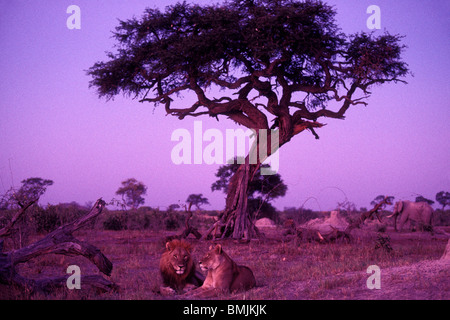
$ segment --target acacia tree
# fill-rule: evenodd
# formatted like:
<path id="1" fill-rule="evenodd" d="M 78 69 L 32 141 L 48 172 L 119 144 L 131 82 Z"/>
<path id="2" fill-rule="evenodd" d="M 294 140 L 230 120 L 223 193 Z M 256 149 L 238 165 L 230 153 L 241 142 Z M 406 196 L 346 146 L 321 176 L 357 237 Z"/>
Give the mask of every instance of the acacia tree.
<path id="1" fill-rule="evenodd" d="M 37 177 L 33 177 L 21 181 L 22 185 L 17 191 L 13 187 L 8 191 L 4 197 L 4 201 L 6 201 L 11 207 L 17 205 L 22 208 L 31 202 L 37 202 L 42 195 L 46 192 L 47 187 L 53 185 L 53 181 L 49 179 L 44 179 Z"/>
<path id="2" fill-rule="evenodd" d="M 381 203 L 382 203 L 381 207 L 379 208 L 384 209 L 385 205 L 390 203 L 394 203 L 394 201 L 395 197 L 391 196 L 378 195 L 374 200 L 370 202 L 371 205 L 375 207 L 376 206 Z"/>
<path id="3" fill-rule="evenodd" d="M 187 199 L 186 202 L 191 204 L 192 205 L 196 206 L 197 210 L 200 210 L 202 205 L 209 205 L 209 202 L 207 198 L 202 196 L 204 195 L 202 194 L 190 194 Z"/>
<path id="4" fill-rule="evenodd" d="M 436 194 L 435 198 L 438 203 L 442 205 L 442 211 L 444 211 L 444 210 L 447 205 L 450 205 L 450 192 L 441 191 Z"/>
<path id="5" fill-rule="evenodd" d="M 117 195 L 121 195 L 123 200 L 126 205 L 136 210 L 140 205 L 144 204 L 145 200 L 142 196 L 147 194 L 147 187 L 143 183 L 138 181 L 134 178 L 130 178 L 122 182 L 122 186 L 116 192 Z"/>
<path id="6" fill-rule="evenodd" d="M 430 199 L 428 199 L 422 196 L 423 195 L 419 195 L 415 198 L 415 202 L 425 202 L 429 204 L 430 205 L 434 204 L 434 201 Z"/>
<path id="7" fill-rule="evenodd" d="M 253 220 L 266 216 L 272 219 L 275 219 L 276 209 L 269 203 L 274 199 L 285 196 L 287 189 L 287 185 L 284 184 L 280 174 L 276 173 L 265 175 L 261 174 L 261 168 L 265 168 L 270 171 L 268 164 L 262 164 L 259 169 L 255 172 L 253 179 L 249 182 L 247 190 L 248 196 L 248 208 L 249 212 L 248 216 Z M 219 167 L 215 175 L 218 179 L 211 186 L 211 191 L 222 191 L 227 194 L 228 190 L 230 179 L 236 172 L 239 168 L 242 161 L 235 159 L 234 163 L 230 163 Z M 225 230 L 225 234 L 231 231 L 229 230 Z"/>
<path id="8" fill-rule="evenodd" d="M 317 139 L 316 129 L 324 125 L 317 120 L 324 118 L 344 119 L 349 107 L 365 105 L 374 85 L 399 81 L 408 74 L 407 64 L 402 61 L 401 56 L 404 46 L 400 44 L 401 36 L 387 33 L 380 35 L 361 33 L 347 35 L 341 32 L 335 21 L 336 10 L 321 1 L 271 0 L 231 0 L 223 4 L 202 6 L 193 4 L 179 3 L 164 9 L 146 9 L 142 17 L 120 22 L 114 33 L 117 51 L 108 53 L 108 61 L 95 63 L 87 72 L 92 78 L 90 85 L 96 88 L 100 97 L 111 98 L 119 94 L 130 96 L 140 101 L 163 105 L 167 113 L 182 119 L 189 116 L 196 117 L 204 115 L 217 118 L 224 116 L 243 126 L 254 130 L 258 134 L 260 129 L 275 129 L 267 138 L 267 157 L 274 152 L 271 137 L 278 138 L 278 146 L 282 146 L 299 133 L 309 129 Z M 258 158 L 256 164 L 250 163 L 249 155 L 230 180 L 224 213 L 220 222 L 233 230 L 232 238 L 251 237 L 254 233 L 248 216 L 247 203 L 247 187 L 264 158 Z M 173 102 L 182 92 L 192 92 L 197 99 L 191 106 L 176 107 Z M 214 98 L 211 94 L 219 89 L 223 96 Z"/>

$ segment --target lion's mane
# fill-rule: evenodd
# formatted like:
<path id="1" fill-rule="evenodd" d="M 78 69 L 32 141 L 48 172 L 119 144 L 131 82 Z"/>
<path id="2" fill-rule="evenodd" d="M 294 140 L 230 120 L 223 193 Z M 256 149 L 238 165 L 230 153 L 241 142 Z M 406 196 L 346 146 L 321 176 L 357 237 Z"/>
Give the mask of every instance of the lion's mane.
<path id="1" fill-rule="evenodd" d="M 192 259 L 191 252 L 192 249 L 190 244 L 183 240 L 174 239 L 176 240 L 169 241 L 166 245 L 166 251 L 162 255 L 160 261 L 160 272 L 163 279 L 164 284 L 168 286 L 177 291 L 181 290 L 189 283 L 199 286 L 203 283 L 197 276 L 196 273 L 195 265 Z M 177 251 L 180 248 L 179 252 L 184 251 L 188 253 L 188 258 L 185 263 L 186 271 L 182 274 L 177 274 L 173 267 L 171 263 L 172 253 Z"/>

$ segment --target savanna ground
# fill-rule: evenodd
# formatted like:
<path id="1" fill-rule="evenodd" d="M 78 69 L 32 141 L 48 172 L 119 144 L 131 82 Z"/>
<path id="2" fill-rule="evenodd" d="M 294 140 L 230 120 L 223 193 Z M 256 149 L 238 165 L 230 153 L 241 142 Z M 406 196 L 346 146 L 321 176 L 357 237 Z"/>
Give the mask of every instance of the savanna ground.
<path id="1" fill-rule="evenodd" d="M 394 233 L 389 227 L 387 233 L 390 237 L 393 251 L 389 252 L 381 248 L 375 249 L 376 236 L 361 238 L 350 244 L 325 244 L 300 242 L 296 237 L 282 237 L 283 229 L 279 227 L 274 229 L 264 229 L 267 238 L 246 243 L 230 240 L 220 241 L 224 249 L 237 263 L 249 266 L 254 272 L 258 285 L 250 291 L 229 296 L 223 295 L 215 299 L 252 299 L 265 300 L 300 299 L 450 299 L 450 267 L 449 260 L 439 260 L 443 253 L 447 242 L 443 237 L 432 236 L 428 233 Z M 114 266 L 110 279 L 119 286 L 119 290 L 100 294 L 83 286 L 80 290 L 60 289 L 48 295 L 20 292 L 4 286 L 0 286 L 0 298 L 7 299 L 183 299 L 179 296 L 163 297 L 156 291 L 162 281 L 159 272 L 159 260 L 165 244 L 164 238 L 169 235 L 179 234 L 181 230 L 172 231 L 160 230 L 124 230 L 116 231 L 91 229 L 78 231 L 76 235 L 80 240 L 85 240 L 98 247 L 112 262 Z M 33 260 L 20 266 L 18 270 L 21 274 L 32 278 L 51 277 L 64 275 L 68 266 L 74 264 L 80 266 L 82 275 L 95 274 L 99 273 L 95 266 L 82 257 L 72 257 L 57 255 L 46 255 Z M 366 283 L 369 276 L 366 272 L 369 265 L 378 265 L 381 270 L 381 289 L 368 289 Z M 213 241 L 198 241 L 191 237 L 187 238 L 194 246 L 193 258 L 196 262 L 207 250 Z M 450 228 L 440 227 L 448 232 Z"/>

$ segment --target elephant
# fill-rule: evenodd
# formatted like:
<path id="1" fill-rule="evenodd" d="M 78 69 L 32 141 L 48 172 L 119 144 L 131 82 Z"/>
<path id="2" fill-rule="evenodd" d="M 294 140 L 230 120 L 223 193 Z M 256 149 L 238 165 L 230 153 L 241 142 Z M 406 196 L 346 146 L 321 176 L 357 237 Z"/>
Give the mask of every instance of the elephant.
<path id="1" fill-rule="evenodd" d="M 432 217 L 434 210 L 428 203 L 424 202 L 413 202 L 407 200 L 396 202 L 394 206 L 394 213 L 387 218 L 394 217 L 394 223 L 395 231 L 397 231 L 397 216 L 400 215 L 399 228 L 400 232 L 402 229 L 404 224 L 408 221 L 410 221 L 416 225 L 417 225 L 423 230 L 432 230 Z"/>

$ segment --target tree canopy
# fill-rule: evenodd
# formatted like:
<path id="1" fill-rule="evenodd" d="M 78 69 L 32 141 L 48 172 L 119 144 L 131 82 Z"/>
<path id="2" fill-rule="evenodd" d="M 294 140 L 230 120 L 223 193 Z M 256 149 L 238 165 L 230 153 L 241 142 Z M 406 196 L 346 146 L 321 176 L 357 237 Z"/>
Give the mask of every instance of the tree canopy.
<path id="1" fill-rule="evenodd" d="M 185 2 L 166 7 L 165 11 L 147 8 L 141 17 L 120 21 L 113 35 L 116 41 L 116 51 L 107 53 L 107 60 L 95 63 L 87 72 L 91 79 L 90 86 L 96 88 L 99 96 L 108 99 L 120 94 L 158 105 L 162 104 L 166 112 L 181 119 L 206 115 L 219 119 L 222 115 L 258 133 L 262 129 L 274 129 L 267 137 L 267 153 L 259 157 L 256 164 L 249 164 L 249 155 L 230 180 L 225 209 L 220 221 L 226 228 L 223 234 L 232 234 L 235 239 L 255 234 L 247 205 L 249 184 L 265 159 L 299 133 L 309 129 L 317 139 L 316 129 L 322 127 L 321 118 L 343 119 L 351 106 L 366 105 L 373 86 L 389 82 L 401 82 L 409 74 L 408 65 L 401 59 L 404 48 L 400 35 L 366 33 L 344 34 L 338 27 L 335 20 L 336 10 L 322 1 L 306 0 L 230 0 L 220 4 L 206 5 L 189 4 Z M 194 94 L 195 100 L 191 105 L 175 106 L 174 101 L 184 93 Z M 257 148 L 261 147 L 259 138 Z"/>
<path id="2" fill-rule="evenodd" d="M 46 192 L 47 187 L 51 186 L 54 182 L 49 179 L 44 179 L 37 177 L 28 178 L 21 181 L 22 185 L 19 189 L 12 188 L 5 193 L 0 200 L 0 208 L 6 208 L 11 207 L 13 208 L 18 206 L 22 208 L 26 206 L 32 202 L 37 202 L 42 195 Z"/>
<path id="3" fill-rule="evenodd" d="M 277 173 L 270 175 L 261 175 L 259 168 L 256 172 L 254 177 L 248 186 L 248 196 L 250 200 L 255 199 L 262 200 L 263 196 L 267 202 L 269 202 L 276 198 L 285 196 L 287 191 L 287 187 L 281 178 L 281 175 Z M 218 179 L 211 185 L 211 191 L 223 191 L 224 193 L 228 193 L 230 178 L 235 174 L 239 167 L 238 161 L 234 161 L 237 163 L 230 163 L 219 167 L 215 175 Z M 263 167 L 270 167 L 266 163 L 260 166 Z"/>
<path id="4" fill-rule="evenodd" d="M 378 36 L 362 33 L 344 35 L 335 23 L 335 10 L 321 1 L 269 0 L 246 1 L 234 0 L 222 4 L 202 6 L 184 2 L 169 6 L 163 12 L 158 9 L 146 9 L 142 17 L 121 21 L 113 34 L 116 41 L 117 51 L 108 53 L 108 62 L 98 62 L 87 71 L 92 78 L 90 85 L 97 88 L 99 96 L 109 98 L 121 93 L 132 96 L 142 102 L 163 103 L 167 113 L 180 117 L 205 115 L 214 116 L 225 115 L 240 124 L 253 129 L 269 128 L 267 113 L 277 117 L 273 126 L 280 126 L 281 136 L 288 139 L 304 127 L 312 128 L 314 124 L 305 124 L 306 120 L 316 121 L 320 117 L 344 118 L 344 114 L 351 105 L 366 104 L 365 99 L 370 95 L 369 88 L 374 85 L 390 81 L 398 82 L 408 73 L 407 64 L 400 59 L 404 46 L 400 45 L 400 36 L 386 33 Z M 185 108 L 172 108 L 172 100 L 183 91 L 195 92 L 197 100 L 193 105 Z M 207 97 L 207 89 L 213 87 L 222 88 L 227 94 L 219 98 Z M 341 103 L 340 109 L 334 111 L 326 109 L 329 100 L 335 100 Z"/>
<path id="5" fill-rule="evenodd" d="M 434 201 L 430 199 L 428 199 L 422 196 L 423 195 L 419 195 L 415 198 L 415 202 L 425 202 L 429 204 L 430 205 L 434 204 Z"/>
<path id="6" fill-rule="evenodd" d="M 270 202 L 274 199 L 285 196 L 288 187 L 283 181 L 280 174 L 275 173 L 268 175 L 261 175 L 261 168 L 268 168 L 269 164 L 262 164 L 259 169 L 255 172 L 254 176 L 248 184 L 247 192 L 248 200 L 248 210 L 252 219 L 267 217 L 273 220 L 277 220 L 277 212 Z M 219 167 L 215 175 L 218 179 L 211 185 L 211 191 L 223 191 L 226 195 L 229 191 L 231 177 L 234 176 L 239 168 L 239 161 L 235 160 L 234 163 L 230 163 Z"/>
<path id="7" fill-rule="evenodd" d="M 374 200 L 369 203 L 373 206 L 375 206 L 384 201 L 381 207 L 382 208 L 384 208 L 386 204 L 386 202 L 389 203 L 393 204 L 394 202 L 395 197 L 392 196 L 378 195 Z M 385 201 L 383 200 L 387 200 Z"/>
<path id="8" fill-rule="evenodd" d="M 444 211 L 444 210 L 447 205 L 450 205 L 450 192 L 441 191 L 436 194 L 435 198 L 438 203 L 442 205 L 442 211 Z"/>
<path id="9" fill-rule="evenodd" d="M 192 205 L 196 206 L 197 210 L 200 210 L 202 205 L 208 205 L 210 204 L 208 199 L 201 194 L 190 194 L 187 199 L 186 202 L 191 204 Z"/>
<path id="10" fill-rule="evenodd" d="M 141 196 L 146 195 L 147 187 L 143 183 L 138 181 L 134 178 L 130 178 L 122 182 L 122 186 L 116 192 L 117 195 L 121 195 L 123 200 L 126 205 L 134 209 L 138 208 L 140 204 L 141 205 L 145 203 L 145 199 Z"/>

